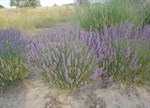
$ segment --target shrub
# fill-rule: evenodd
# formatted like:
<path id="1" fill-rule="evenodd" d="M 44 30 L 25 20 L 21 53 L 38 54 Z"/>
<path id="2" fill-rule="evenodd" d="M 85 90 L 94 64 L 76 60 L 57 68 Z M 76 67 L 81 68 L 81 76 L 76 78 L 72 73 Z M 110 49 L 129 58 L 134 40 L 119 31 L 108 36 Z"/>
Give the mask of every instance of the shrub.
<path id="1" fill-rule="evenodd" d="M 150 76 L 149 70 L 150 70 L 149 66 L 150 56 L 150 45 L 149 47 L 150 41 L 150 26 L 145 26 L 143 29 L 141 25 L 134 30 L 132 30 L 132 25 L 131 23 L 127 23 L 120 26 L 115 26 L 111 25 L 110 27 L 104 29 L 102 33 L 100 34 L 96 31 L 89 33 L 91 34 L 92 33 L 92 37 L 88 39 L 91 41 L 86 44 L 91 47 L 96 53 L 98 59 L 100 64 L 105 64 L 104 68 L 106 68 L 108 72 L 107 73 L 108 75 L 112 75 L 114 81 L 129 82 L 139 83 L 143 82 L 150 81 L 149 74 Z M 106 47 L 101 47 L 104 46 Z"/>
<path id="2" fill-rule="evenodd" d="M 149 69 L 150 53 L 150 27 L 149 25 L 142 27 L 144 26 L 139 26 L 134 29 L 133 28 L 133 24 L 131 23 L 126 23 L 119 26 L 110 25 L 110 27 L 106 27 L 100 31 L 94 30 L 96 31 L 92 31 L 86 32 L 88 31 L 82 31 L 79 33 L 79 37 L 83 40 L 85 41 L 86 39 L 86 44 L 95 54 L 99 63 L 99 66 L 103 65 L 103 67 L 107 70 L 107 74 L 108 76 L 112 76 L 114 81 L 134 83 L 142 83 L 149 82 L 150 80 L 149 76 L 150 74 L 149 72 L 150 68 Z"/>
<path id="3" fill-rule="evenodd" d="M 12 82 L 23 78 L 27 76 L 28 70 L 23 66 L 22 62 L 26 61 L 25 60 L 25 53 L 27 53 L 27 50 L 25 48 L 25 40 L 24 42 L 21 36 L 22 35 L 20 31 L 19 30 L 11 29 L 7 29 L 5 30 L 0 30 L 0 86 L 4 86 L 11 83 Z"/>
<path id="4" fill-rule="evenodd" d="M 37 71 L 39 76 L 46 82 L 51 84 L 53 86 L 62 89 L 67 89 L 71 90 L 78 89 L 85 89 L 90 87 L 97 82 L 101 81 L 106 83 L 111 80 L 112 76 L 114 81 L 136 83 L 141 83 L 145 82 L 150 81 L 149 74 L 150 76 L 149 70 L 150 71 L 149 65 L 150 57 L 150 45 L 149 47 L 150 39 L 150 26 L 139 26 L 133 30 L 132 27 L 132 23 L 126 23 L 119 26 L 110 25 L 110 27 L 106 27 L 100 32 L 96 30 L 94 31 L 87 31 L 80 29 L 71 29 L 71 28 L 67 30 L 63 29 L 58 32 L 53 32 L 44 37 L 40 37 L 36 39 L 31 39 L 30 43 L 31 43 L 30 53 L 28 54 L 26 63 L 24 64 L 27 68 L 29 67 L 35 71 Z"/>
<path id="5" fill-rule="evenodd" d="M 71 29 L 69 33 L 68 34 L 67 30 L 63 30 L 63 32 L 53 34 L 57 41 L 52 41 L 55 39 L 50 39 L 51 35 L 48 36 L 41 39 L 37 39 L 33 40 L 32 38 L 32 45 L 30 53 L 27 59 L 28 59 L 27 63 L 25 65 L 28 67 L 32 68 L 36 71 L 40 73 L 37 74 L 43 79 L 43 81 L 51 85 L 60 89 L 66 89 L 70 90 L 79 89 L 85 89 L 90 87 L 95 82 L 104 79 L 102 78 L 107 78 L 107 76 L 105 76 L 107 70 L 101 66 L 99 66 L 96 58 L 94 52 L 90 51 L 88 47 L 84 44 L 80 40 L 77 36 L 78 33 L 76 29 L 73 33 Z"/>

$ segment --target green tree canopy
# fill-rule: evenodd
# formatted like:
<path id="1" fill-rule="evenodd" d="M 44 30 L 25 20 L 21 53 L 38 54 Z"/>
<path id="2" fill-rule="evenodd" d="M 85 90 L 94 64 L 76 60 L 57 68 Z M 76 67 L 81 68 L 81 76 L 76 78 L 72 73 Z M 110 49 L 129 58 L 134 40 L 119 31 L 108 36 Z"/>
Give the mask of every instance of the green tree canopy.
<path id="1" fill-rule="evenodd" d="M 90 0 L 76 0 L 76 3 L 79 5 L 86 5 L 90 3 Z"/>
<path id="2" fill-rule="evenodd" d="M 16 6 L 17 8 L 24 7 L 32 7 L 41 6 L 40 3 L 40 1 L 38 0 L 10 0 L 10 6 Z"/>
<path id="3" fill-rule="evenodd" d="M 3 8 L 4 8 L 4 6 L 0 4 L 0 9 Z"/>

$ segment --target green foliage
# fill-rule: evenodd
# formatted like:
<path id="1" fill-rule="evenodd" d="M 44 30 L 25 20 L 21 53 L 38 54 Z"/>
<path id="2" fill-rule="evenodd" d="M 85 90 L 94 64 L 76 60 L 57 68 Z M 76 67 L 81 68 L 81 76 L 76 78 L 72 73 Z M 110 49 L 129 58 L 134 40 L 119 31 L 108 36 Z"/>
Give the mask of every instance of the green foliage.
<path id="1" fill-rule="evenodd" d="M 136 22 L 135 18 L 138 18 L 136 9 L 132 6 L 127 4 L 126 2 L 124 3 L 117 0 L 113 0 L 108 2 L 102 3 L 97 3 L 90 5 L 84 6 L 79 7 L 77 13 L 78 11 L 78 19 L 79 17 L 81 27 L 82 27 L 88 30 L 91 29 L 101 29 L 101 28 L 110 26 L 112 23 L 113 25 L 120 24 L 126 22 L 131 22 L 131 21 L 137 24 L 139 22 Z"/>
<path id="2" fill-rule="evenodd" d="M 90 3 L 90 0 L 76 0 L 77 4 L 81 6 L 86 5 Z"/>
<path id="3" fill-rule="evenodd" d="M 0 5 L 0 9 L 3 8 L 5 7 L 2 5 Z"/>
<path id="4" fill-rule="evenodd" d="M 147 25 L 150 24 L 150 2 L 145 6 L 144 11 L 141 17 L 143 18 L 141 18 L 143 21 L 143 25 Z"/>
<path id="5" fill-rule="evenodd" d="M 24 6 L 25 7 L 33 7 L 40 6 L 40 1 L 38 0 L 26 0 Z"/>
<path id="6" fill-rule="evenodd" d="M 27 52 L 26 45 L 26 43 L 21 36 L 22 36 L 22 34 L 19 30 L 13 29 L 7 29 L 3 30 L 0 30 L 0 86 L 5 86 L 15 81 L 20 80 L 27 76 L 28 75 L 28 71 L 22 63 L 25 62 L 25 56 Z"/>
<path id="7" fill-rule="evenodd" d="M 21 6 L 21 2 L 24 0 L 10 0 L 10 6 L 16 6 L 17 8 Z"/>
<path id="8" fill-rule="evenodd" d="M 145 83 L 146 81 L 150 81 L 149 75 L 150 70 L 149 66 L 150 56 L 150 50 L 147 49 L 146 51 L 145 46 L 147 45 L 143 45 L 131 44 L 130 42 L 130 52 L 129 56 L 125 56 L 124 51 L 123 53 L 122 49 L 125 49 L 124 43 L 122 42 L 119 44 L 118 45 L 119 47 L 116 52 L 117 52 L 115 57 L 112 58 L 109 62 L 110 64 L 108 66 L 108 74 L 112 75 L 114 80 L 114 81 L 119 82 L 136 83 Z M 126 41 L 126 42 L 128 41 L 124 40 L 122 41 Z"/>
<path id="9" fill-rule="evenodd" d="M 9 58 L 9 61 L 8 59 L 4 59 L 0 57 L 0 86 L 5 86 L 15 81 L 20 80 L 27 76 L 28 72 L 28 71 L 22 64 L 23 60 L 24 61 L 22 57 L 21 56 L 16 58 L 14 57 Z"/>
<path id="10" fill-rule="evenodd" d="M 17 8 L 24 7 L 33 7 L 40 6 L 40 1 L 38 0 L 10 0 L 10 6 L 16 6 Z"/>

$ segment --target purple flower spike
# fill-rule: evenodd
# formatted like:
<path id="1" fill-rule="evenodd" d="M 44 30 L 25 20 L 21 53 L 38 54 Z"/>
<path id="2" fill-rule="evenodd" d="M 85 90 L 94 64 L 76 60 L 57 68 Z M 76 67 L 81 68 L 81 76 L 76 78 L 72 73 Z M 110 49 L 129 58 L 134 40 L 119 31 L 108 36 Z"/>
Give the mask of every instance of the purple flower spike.
<path id="1" fill-rule="evenodd" d="M 128 46 L 125 51 L 125 56 L 128 57 L 130 56 L 131 52 L 131 48 Z"/>
<path id="2" fill-rule="evenodd" d="M 103 67 L 99 67 L 101 68 L 96 68 L 91 77 L 91 79 L 95 80 L 99 80 L 100 76 L 106 73 L 106 69 L 105 71 Z"/>
<path id="3" fill-rule="evenodd" d="M 81 72 L 79 68 L 77 70 L 77 74 L 76 78 L 78 78 L 81 74 Z"/>
<path id="4" fill-rule="evenodd" d="M 134 55 L 132 59 L 132 62 L 135 70 L 138 66 L 138 63 L 137 54 L 135 50 Z"/>

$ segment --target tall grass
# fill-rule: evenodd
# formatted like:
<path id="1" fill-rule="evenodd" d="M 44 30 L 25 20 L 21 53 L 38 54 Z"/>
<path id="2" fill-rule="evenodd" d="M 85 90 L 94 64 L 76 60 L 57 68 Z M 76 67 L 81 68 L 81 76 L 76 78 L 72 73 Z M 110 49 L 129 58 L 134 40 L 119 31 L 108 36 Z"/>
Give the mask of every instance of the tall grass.
<path id="1" fill-rule="evenodd" d="M 142 18 L 143 21 L 143 25 L 147 25 L 150 24 L 150 2 L 148 2 L 144 8 L 143 10 L 144 10 L 142 14 L 141 20 Z"/>
<path id="2" fill-rule="evenodd" d="M 0 12 L 0 28 L 6 28 L 11 27 L 26 30 L 38 28 L 49 27 L 56 25 L 59 23 L 64 23 L 62 22 L 68 21 L 70 15 L 73 9 L 73 7 L 69 6 L 65 6 L 61 7 L 57 6 L 58 7 L 44 7 L 32 8 L 14 9 L 1 9 Z"/>
<path id="3" fill-rule="evenodd" d="M 135 5 L 135 3 L 132 3 L 132 5 L 130 1 L 128 1 L 124 2 L 120 0 L 110 0 L 109 2 L 99 3 L 101 2 L 95 3 L 93 5 L 93 3 L 82 6 L 84 5 L 82 5 L 77 8 L 77 15 L 80 22 L 81 27 L 82 27 L 88 30 L 91 29 L 102 29 L 102 28 L 110 26 L 111 24 L 116 25 L 121 24 L 127 22 L 131 22 L 136 26 L 140 24 L 141 19 L 141 11 L 142 10 L 138 9 L 138 5 Z M 88 1 L 93 1 L 91 0 L 90 0 Z M 141 7 L 143 6 L 142 4 Z"/>

